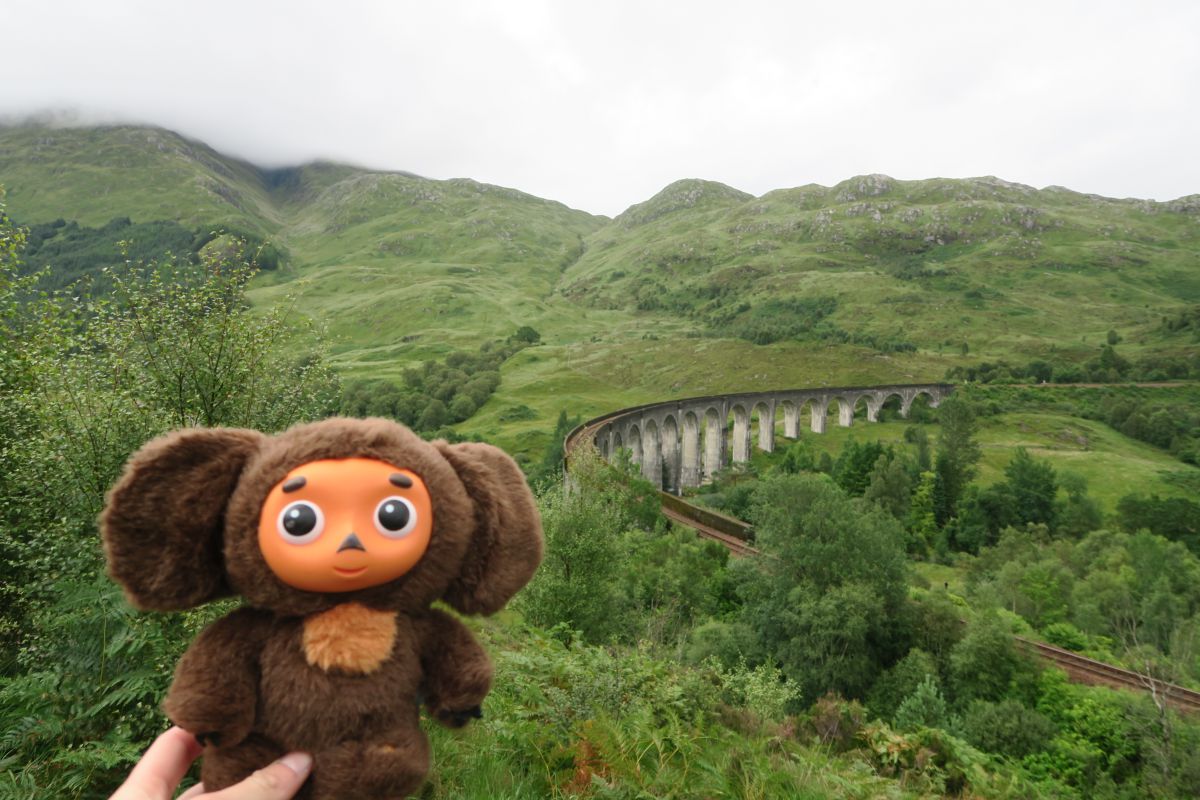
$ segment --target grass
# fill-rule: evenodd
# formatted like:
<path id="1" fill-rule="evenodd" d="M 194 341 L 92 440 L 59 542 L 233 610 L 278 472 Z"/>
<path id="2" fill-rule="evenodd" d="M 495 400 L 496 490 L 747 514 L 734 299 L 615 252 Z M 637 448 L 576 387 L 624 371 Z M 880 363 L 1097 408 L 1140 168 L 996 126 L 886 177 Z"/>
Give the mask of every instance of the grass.
<path id="1" fill-rule="evenodd" d="M 911 798 L 940 796 L 936 766 L 908 771 L 903 777 L 883 777 L 861 747 L 842 753 L 815 740 L 803 719 L 767 722 L 744 710 L 723 706 L 711 675 L 660 658 L 645 649 L 565 644 L 541 632 L 523 627 L 505 613 L 498 619 L 471 623 L 496 664 L 496 675 L 483 720 L 456 732 L 429 725 L 433 757 L 430 784 L 422 797 L 535 799 L 583 797 L 624 798 L 855 798 Z M 1038 797 L 1036 790 L 998 761 L 989 763 L 983 755 L 972 774 L 973 797 L 1009 797 L 1016 786 Z"/>
<path id="2" fill-rule="evenodd" d="M 1195 481 L 1200 480 L 1200 469 L 1184 464 L 1162 450 L 1126 437 L 1103 424 L 1061 413 L 1021 411 L 980 418 L 978 439 L 983 453 L 977 480 L 984 487 L 1004 479 L 1004 470 L 1018 447 L 1024 447 L 1037 458 L 1047 460 L 1058 473 L 1075 472 L 1087 480 L 1089 495 L 1098 502 L 1105 513 L 1114 513 L 1119 498 L 1132 493 L 1195 498 Z M 818 453 L 824 451 L 835 457 L 852 437 L 862 441 L 878 440 L 902 449 L 915 457 L 916 447 L 904 441 L 904 431 L 911 423 L 904 421 L 870 423 L 857 420 L 851 428 L 839 427 L 835 418 L 827 418 L 826 434 L 812 434 L 807 427 L 807 419 L 802 420 L 801 437 L 811 443 Z M 754 457 L 761 469 L 779 456 L 756 453 Z M 936 447 L 937 425 L 925 425 L 932 446 Z M 780 427 L 777 431 L 777 453 L 781 453 L 786 444 Z"/>
<path id="3" fill-rule="evenodd" d="M 441 181 L 325 163 L 267 172 L 165 130 L 131 127 L 56 129 L 27 126 L 0 129 L 0 165 L 13 218 L 30 223 L 64 217 L 95 225 L 117 216 L 235 226 L 267 235 L 290 253 L 290 264 L 258 278 L 250 297 L 260 308 L 286 302 L 318 323 L 335 368 L 346 377 L 398 378 L 406 367 L 508 336 L 524 324 L 536 328 L 544 342 L 504 364 L 500 390 L 478 414 L 458 427 L 462 434 L 484 436 L 522 456 L 537 457 L 560 411 L 586 417 L 636 403 L 723 392 L 795 387 L 937 381 L 951 367 L 987 359 L 1083 360 L 1093 355 L 1111 328 L 1122 333 L 1121 354 L 1184 353 L 1194 346 L 1189 333 L 1163 334 L 1159 321 L 1200 300 L 1200 234 L 1183 206 L 1105 199 L 1059 190 L 1037 191 L 991 179 L 900 181 L 867 175 L 832 187 L 809 186 L 772 192 L 758 199 L 713 182 L 682 180 L 611 221 L 517 191 L 464 180 Z M 916 345 L 917 352 L 888 353 L 818 337 L 763 345 L 712 336 L 711 316 L 745 303 L 824 297 L 837 300 L 828 323 L 851 334 Z M 1064 466 L 1077 463 L 1099 493 L 1110 493 L 1116 460 L 1129 456 L 1134 481 L 1154 486 L 1154 456 L 1107 441 L 1080 456 L 1048 428 L 1029 442 Z M 992 476 L 1028 422 L 1014 421 L 1014 430 L 986 442 L 985 476 Z M 532 408 L 532 419 L 503 418 L 514 405 Z"/>

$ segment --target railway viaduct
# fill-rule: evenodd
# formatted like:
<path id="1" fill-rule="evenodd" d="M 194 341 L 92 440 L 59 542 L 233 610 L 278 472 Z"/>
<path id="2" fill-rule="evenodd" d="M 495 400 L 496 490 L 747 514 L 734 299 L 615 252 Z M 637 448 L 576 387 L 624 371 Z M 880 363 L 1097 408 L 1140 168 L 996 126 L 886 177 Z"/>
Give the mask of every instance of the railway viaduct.
<path id="1" fill-rule="evenodd" d="M 645 477 L 658 488 L 673 493 L 699 485 L 725 466 L 749 461 L 755 439 L 760 450 L 774 451 L 777 419 L 782 415 L 784 438 L 799 438 L 801 421 L 807 417 L 812 432 L 824 433 L 830 412 L 836 408 L 837 424 L 850 427 L 859 415 L 869 421 L 877 421 L 880 410 L 890 402 L 897 406 L 901 417 L 907 417 L 914 401 L 923 396 L 933 408 L 954 390 L 951 384 L 919 384 L 860 387 L 801 389 L 718 395 L 667 401 L 625 409 L 588 421 L 569 438 L 568 446 L 589 435 L 603 458 L 610 459 L 619 449 L 628 448 Z M 732 437 L 728 435 L 732 416 Z"/>

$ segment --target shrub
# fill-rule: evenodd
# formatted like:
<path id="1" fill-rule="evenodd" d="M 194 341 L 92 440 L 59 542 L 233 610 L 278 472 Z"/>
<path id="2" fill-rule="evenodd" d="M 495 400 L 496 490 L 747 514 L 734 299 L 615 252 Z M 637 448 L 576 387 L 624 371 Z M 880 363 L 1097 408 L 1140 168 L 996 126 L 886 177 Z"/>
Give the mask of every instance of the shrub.
<path id="1" fill-rule="evenodd" d="M 765 650 L 803 690 L 810 700 L 832 690 L 860 696 L 874 681 L 879 671 L 898 656 L 907 633 L 902 612 L 906 594 L 901 529 L 894 518 L 859 499 L 850 500 L 822 475 L 772 475 L 762 481 L 754 496 L 755 541 L 764 554 L 733 563 L 744 603 L 741 618 L 759 634 Z"/>
<path id="2" fill-rule="evenodd" d="M 1009 698 L 998 703 L 975 699 L 969 706 L 962 721 L 963 737 L 972 744 L 986 751 L 1018 758 L 1047 749 L 1056 731 L 1056 726 L 1047 717 Z"/>
<path id="3" fill-rule="evenodd" d="M 873 714 L 882 719 L 892 720 L 903 701 L 914 693 L 927 677 L 937 677 L 938 671 L 937 664 L 930 654 L 918 648 L 913 648 L 903 659 L 880 675 L 870 691 L 867 704 Z"/>
<path id="4" fill-rule="evenodd" d="M 937 728 L 946 728 L 949 720 L 947 705 L 936 679 L 933 675 L 926 675 L 914 691 L 902 701 L 895 713 L 893 721 L 898 730 L 915 730 L 922 727 Z"/>

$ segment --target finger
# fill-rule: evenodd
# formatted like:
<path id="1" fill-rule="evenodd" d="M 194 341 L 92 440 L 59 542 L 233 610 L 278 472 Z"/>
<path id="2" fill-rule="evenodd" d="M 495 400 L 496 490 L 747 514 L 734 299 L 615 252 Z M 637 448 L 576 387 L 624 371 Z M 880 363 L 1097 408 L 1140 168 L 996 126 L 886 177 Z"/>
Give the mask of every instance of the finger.
<path id="1" fill-rule="evenodd" d="M 190 800 L 193 798 L 198 797 L 204 794 L 205 789 L 202 783 L 197 783 L 191 787 L 178 797 L 176 800 Z"/>
<path id="2" fill-rule="evenodd" d="M 131 772 L 127 780 L 110 800 L 168 800 L 191 764 L 201 753 L 201 748 L 190 733 L 178 727 L 172 727 L 158 737 Z"/>
<path id="3" fill-rule="evenodd" d="M 242 782 L 214 794 L 204 796 L 205 800 L 287 800 L 295 795 L 311 771 L 312 757 L 306 753 L 289 753 L 274 763 L 254 773 Z"/>

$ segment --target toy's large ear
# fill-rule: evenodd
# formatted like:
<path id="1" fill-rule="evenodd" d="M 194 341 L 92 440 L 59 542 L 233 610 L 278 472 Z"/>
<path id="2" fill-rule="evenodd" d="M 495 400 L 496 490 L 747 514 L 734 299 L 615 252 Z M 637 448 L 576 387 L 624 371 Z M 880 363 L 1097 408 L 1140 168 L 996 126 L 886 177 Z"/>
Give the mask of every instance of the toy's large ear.
<path id="1" fill-rule="evenodd" d="M 181 430 L 150 441 L 131 457 L 121 478 L 109 494 L 101 519 L 101 529 L 110 576 L 124 587 L 128 600 L 136 607 L 149 610 L 175 610 L 189 608 L 229 593 L 223 558 L 223 534 L 225 510 L 248 457 L 256 451 L 265 437 L 256 431 L 218 428 Z"/>
<path id="2" fill-rule="evenodd" d="M 500 609 L 532 576 L 542 558 L 542 527 L 534 498 L 520 469 L 510 457 L 496 447 L 474 443 L 451 445 L 437 441 L 436 446 L 456 471 L 474 505 L 475 528 L 460 574 L 447 591 L 443 599 L 460 612 L 490 614 Z"/>

